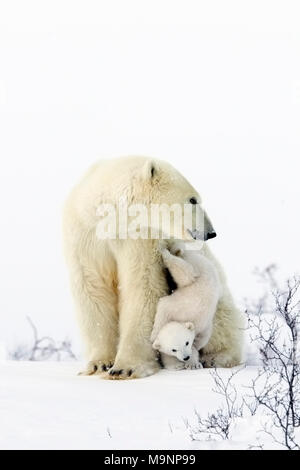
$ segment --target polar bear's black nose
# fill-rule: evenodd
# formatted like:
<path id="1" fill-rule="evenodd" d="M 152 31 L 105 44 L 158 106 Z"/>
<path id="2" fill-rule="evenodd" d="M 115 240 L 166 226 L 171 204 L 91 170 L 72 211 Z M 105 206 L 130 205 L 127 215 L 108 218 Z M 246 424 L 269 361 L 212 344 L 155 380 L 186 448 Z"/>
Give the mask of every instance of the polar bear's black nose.
<path id="1" fill-rule="evenodd" d="M 189 360 L 190 356 L 186 356 L 184 359 L 184 361 L 185 361 Z"/>
<path id="2" fill-rule="evenodd" d="M 206 236 L 207 240 L 210 239 L 215 238 L 217 235 L 215 231 L 211 231 L 213 232 L 208 232 Z"/>

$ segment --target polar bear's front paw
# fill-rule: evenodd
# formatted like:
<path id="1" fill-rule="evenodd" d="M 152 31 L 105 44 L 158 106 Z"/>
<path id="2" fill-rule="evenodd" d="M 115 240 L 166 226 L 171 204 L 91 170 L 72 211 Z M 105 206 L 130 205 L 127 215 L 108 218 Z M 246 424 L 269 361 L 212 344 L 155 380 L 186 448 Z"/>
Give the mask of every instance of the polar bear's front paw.
<path id="1" fill-rule="evenodd" d="M 107 374 L 106 378 L 113 380 L 130 379 L 146 377 L 154 374 L 158 371 L 160 367 L 156 361 L 147 362 L 128 366 L 123 366 L 117 363 L 112 367 L 110 369 Z"/>
<path id="2" fill-rule="evenodd" d="M 89 361 L 84 370 L 79 372 L 78 375 L 81 376 L 88 376 L 102 374 L 108 371 L 113 365 L 113 360 L 97 360 Z"/>

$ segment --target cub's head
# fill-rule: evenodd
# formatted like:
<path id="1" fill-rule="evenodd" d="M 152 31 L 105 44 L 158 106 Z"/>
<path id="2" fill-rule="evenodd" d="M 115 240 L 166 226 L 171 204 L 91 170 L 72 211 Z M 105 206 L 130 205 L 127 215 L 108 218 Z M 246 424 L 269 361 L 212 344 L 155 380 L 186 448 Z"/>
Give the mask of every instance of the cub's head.
<path id="1" fill-rule="evenodd" d="M 180 361 L 186 361 L 191 358 L 192 350 L 192 346 L 194 341 L 195 335 L 194 327 L 193 323 L 189 322 L 182 323 L 173 321 L 166 324 L 160 331 L 156 339 L 153 344 L 153 348 L 163 353 L 176 357 Z"/>

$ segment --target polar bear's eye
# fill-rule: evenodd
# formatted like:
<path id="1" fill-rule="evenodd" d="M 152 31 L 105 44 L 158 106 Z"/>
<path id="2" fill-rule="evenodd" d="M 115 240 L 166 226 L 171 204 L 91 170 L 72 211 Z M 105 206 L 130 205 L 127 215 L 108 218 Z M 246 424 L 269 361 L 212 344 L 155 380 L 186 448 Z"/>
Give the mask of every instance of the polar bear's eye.
<path id="1" fill-rule="evenodd" d="M 176 349 L 172 349 L 172 352 L 177 352 L 177 350 Z"/>
<path id="2" fill-rule="evenodd" d="M 197 204 L 197 199 L 193 197 L 190 199 L 190 203 L 194 205 Z"/>
<path id="3" fill-rule="evenodd" d="M 190 345 L 189 344 L 189 342 L 186 342 L 186 346 Z"/>

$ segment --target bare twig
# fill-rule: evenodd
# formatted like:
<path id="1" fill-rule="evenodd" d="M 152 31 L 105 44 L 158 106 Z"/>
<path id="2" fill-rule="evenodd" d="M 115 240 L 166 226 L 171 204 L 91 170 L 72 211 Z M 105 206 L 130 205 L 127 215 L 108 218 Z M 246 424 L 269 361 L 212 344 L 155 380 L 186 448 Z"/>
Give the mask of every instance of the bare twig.
<path id="1" fill-rule="evenodd" d="M 257 343 L 262 365 L 250 386 L 246 387 L 248 394 L 240 396 L 234 384 L 233 378 L 239 373 L 241 369 L 232 372 L 229 378 L 225 380 L 216 369 L 212 374 L 215 385 L 213 391 L 223 397 L 223 404 L 213 413 L 209 413 L 203 418 L 196 410 L 197 425 L 193 427 L 186 421 L 191 439 L 200 441 L 202 435 L 210 438 L 230 439 L 234 429 L 234 425 L 237 418 L 247 418 L 261 412 L 266 421 L 262 424 L 262 433 L 271 437 L 273 442 L 289 450 L 300 449 L 300 443 L 296 436 L 295 430 L 300 427 L 300 322 L 300 279 L 296 277 L 288 280 L 284 288 L 280 288 L 275 275 L 275 266 L 271 265 L 261 272 L 257 271 L 261 281 L 267 283 L 268 289 L 259 299 L 247 307 L 248 321 L 252 341 Z M 259 443 L 248 448 L 263 448 L 263 444 Z"/>
<path id="2" fill-rule="evenodd" d="M 27 317 L 27 321 L 28 321 L 31 328 L 33 334 L 33 338 L 32 345 L 28 347 L 24 346 L 18 346 L 10 355 L 11 359 L 16 360 L 39 361 L 55 360 L 59 361 L 63 358 L 66 358 L 76 360 L 76 357 L 72 350 L 71 343 L 68 339 L 61 342 L 57 342 L 52 338 L 47 336 L 39 337 L 37 329 L 30 317 Z"/>

